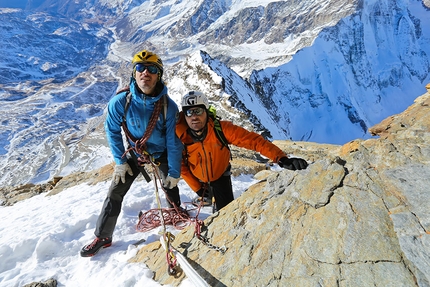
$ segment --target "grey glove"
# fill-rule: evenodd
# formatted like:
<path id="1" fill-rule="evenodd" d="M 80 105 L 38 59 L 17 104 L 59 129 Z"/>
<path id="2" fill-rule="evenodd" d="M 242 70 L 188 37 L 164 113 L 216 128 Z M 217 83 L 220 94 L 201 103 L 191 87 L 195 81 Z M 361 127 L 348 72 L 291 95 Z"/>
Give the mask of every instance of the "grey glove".
<path id="1" fill-rule="evenodd" d="M 131 176 L 133 176 L 133 173 L 131 168 L 128 163 L 122 163 L 124 164 L 117 165 L 115 166 L 113 174 L 113 182 L 116 184 L 118 184 L 121 179 L 122 183 L 125 183 L 126 172 L 127 173 Z"/>
<path id="2" fill-rule="evenodd" d="M 170 176 L 167 176 L 164 181 L 163 185 L 165 188 L 170 189 L 175 188 L 173 187 L 177 186 L 178 181 L 179 183 L 180 178 L 174 178 Z"/>
<path id="3" fill-rule="evenodd" d="M 279 161 L 278 163 L 280 167 L 285 168 L 291 170 L 299 170 L 306 169 L 307 165 L 308 166 L 307 162 L 303 159 L 299 158 L 292 158 L 282 157 Z"/>

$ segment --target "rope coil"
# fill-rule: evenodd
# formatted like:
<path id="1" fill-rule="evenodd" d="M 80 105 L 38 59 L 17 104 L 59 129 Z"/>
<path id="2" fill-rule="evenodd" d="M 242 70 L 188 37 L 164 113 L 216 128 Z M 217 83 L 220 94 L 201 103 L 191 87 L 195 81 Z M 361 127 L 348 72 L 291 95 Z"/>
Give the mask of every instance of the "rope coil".
<path id="1" fill-rule="evenodd" d="M 225 246 L 220 247 L 210 244 L 208 238 L 201 235 L 201 229 L 203 225 L 203 221 L 198 219 L 201 208 L 204 204 L 202 200 L 200 203 L 195 218 L 191 218 L 186 210 L 176 206 L 174 203 L 170 202 L 173 206 L 173 208 L 161 208 L 161 203 L 158 190 L 158 184 L 166 195 L 167 200 L 170 200 L 164 187 L 163 187 L 161 178 L 158 172 L 157 165 L 149 158 L 148 160 L 153 170 L 156 200 L 157 200 L 158 209 L 151 209 L 144 213 L 139 213 L 139 220 L 136 226 L 136 230 L 140 232 L 146 232 L 160 226 L 163 226 L 162 236 L 165 246 L 163 246 L 166 252 L 166 259 L 168 267 L 168 275 L 175 275 L 177 272 L 177 259 L 174 252 L 174 249 L 170 242 L 174 240 L 174 236 L 166 230 L 166 225 L 171 225 L 180 230 L 193 223 L 195 223 L 195 234 L 198 239 L 209 248 L 215 250 L 224 254 L 227 249 Z"/>
<path id="2" fill-rule="evenodd" d="M 139 220 L 136 226 L 136 230 L 139 232 L 146 232 L 156 228 L 162 225 L 162 220 L 164 220 L 164 224 L 168 225 L 172 225 L 176 230 L 181 230 L 192 223 L 189 216 L 186 212 L 181 209 L 176 210 L 175 208 L 165 208 L 161 210 L 163 219 L 160 216 L 160 211 L 157 209 L 151 209 L 139 215 Z"/>

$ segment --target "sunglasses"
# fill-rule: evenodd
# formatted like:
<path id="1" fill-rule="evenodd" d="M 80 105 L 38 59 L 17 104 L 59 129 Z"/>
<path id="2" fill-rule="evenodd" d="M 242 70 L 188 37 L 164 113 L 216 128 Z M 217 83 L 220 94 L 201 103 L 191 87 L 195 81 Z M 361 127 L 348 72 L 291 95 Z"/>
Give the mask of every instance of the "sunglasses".
<path id="1" fill-rule="evenodd" d="M 203 114 L 204 112 L 206 110 L 200 107 L 197 108 L 191 109 L 189 109 L 184 112 L 187 117 L 191 117 L 193 114 L 199 116 Z"/>
<path id="2" fill-rule="evenodd" d="M 151 74 L 157 74 L 158 72 L 158 68 L 155 66 L 151 65 L 147 66 L 149 65 L 140 64 L 136 64 L 135 68 L 137 72 L 142 73 L 146 70 Z"/>

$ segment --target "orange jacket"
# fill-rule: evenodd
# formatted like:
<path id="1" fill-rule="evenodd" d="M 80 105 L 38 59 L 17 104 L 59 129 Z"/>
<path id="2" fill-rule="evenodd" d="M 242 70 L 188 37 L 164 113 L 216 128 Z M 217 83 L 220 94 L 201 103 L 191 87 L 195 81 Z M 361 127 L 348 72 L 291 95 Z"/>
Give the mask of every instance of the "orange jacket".
<path id="1" fill-rule="evenodd" d="M 195 142 L 187 132 L 188 126 L 182 111 L 176 127 L 176 134 L 184 145 L 182 165 L 181 166 L 181 176 L 194 191 L 198 191 L 202 186 L 202 182 L 207 183 L 219 179 L 226 170 L 230 161 L 230 152 L 228 148 L 224 146 L 217 137 L 214 128 L 214 124 L 212 119 L 208 116 L 208 130 L 207 135 L 203 142 Z M 281 157 L 286 157 L 286 154 L 278 147 L 258 134 L 247 130 L 228 121 L 220 121 L 224 135 L 229 144 L 256 151 L 277 163 Z"/>

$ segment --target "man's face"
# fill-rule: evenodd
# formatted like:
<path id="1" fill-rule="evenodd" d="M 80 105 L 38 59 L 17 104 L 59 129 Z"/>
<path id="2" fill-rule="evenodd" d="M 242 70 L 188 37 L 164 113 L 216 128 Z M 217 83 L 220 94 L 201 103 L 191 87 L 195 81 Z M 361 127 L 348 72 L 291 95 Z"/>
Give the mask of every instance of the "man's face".
<path id="1" fill-rule="evenodd" d="M 136 65 L 136 71 L 135 76 L 136 82 L 141 91 L 146 94 L 150 95 L 154 92 L 158 79 L 158 69 L 156 66 L 149 64 L 142 64 L 140 63 Z"/>
<path id="2" fill-rule="evenodd" d="M 195 131 L 199 131 L 203 129 L 206 123 L 207 119 L 207 114 L 205 109 L 201 107 L 195 107 L 188 109 L 185 113 L 185 118 L 188 125 L 191 129 Z"/>

